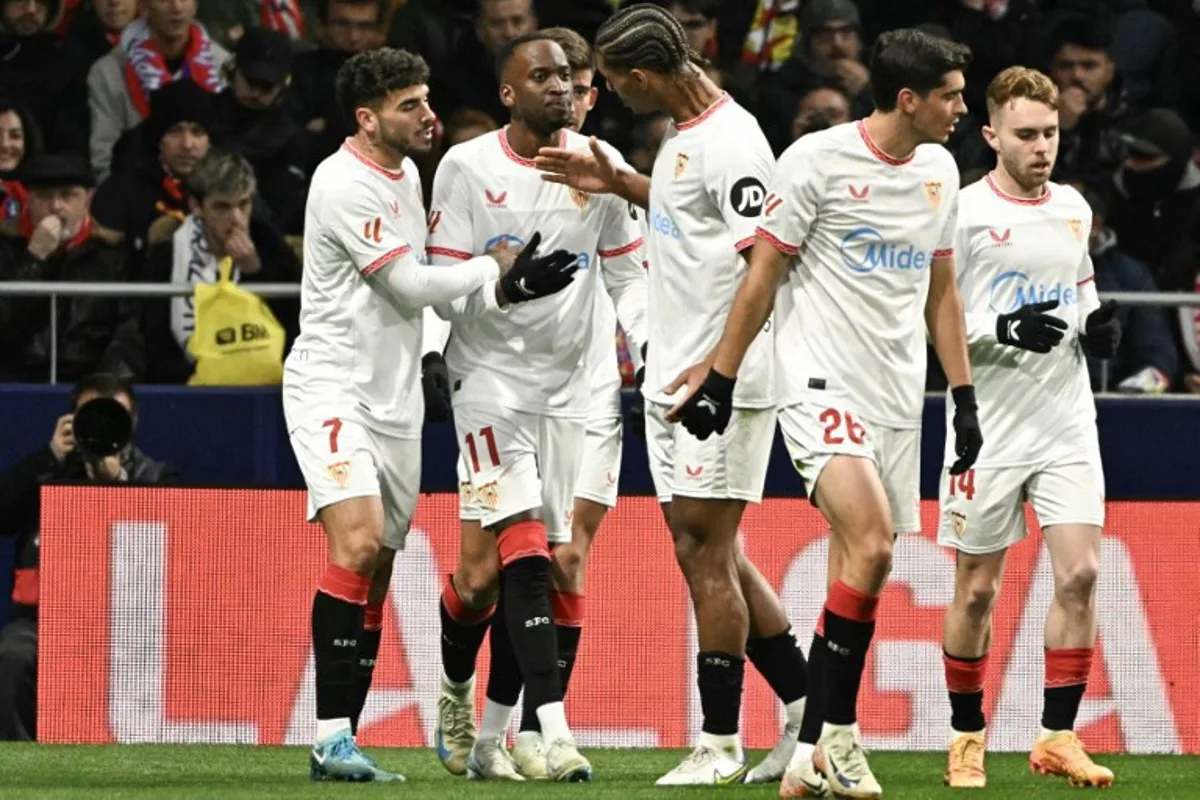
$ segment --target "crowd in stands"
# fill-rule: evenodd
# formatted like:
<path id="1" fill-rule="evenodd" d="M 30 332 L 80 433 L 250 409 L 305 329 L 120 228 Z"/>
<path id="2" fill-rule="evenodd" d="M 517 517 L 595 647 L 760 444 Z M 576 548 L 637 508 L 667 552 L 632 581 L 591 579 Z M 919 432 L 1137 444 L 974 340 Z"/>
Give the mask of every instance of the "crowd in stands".
<path id="1" fill-rule="evenodd" d="M 439 117 L 434 152 L 419 162 L 427 198 L 438 159 L 446 149 L 506 123 L 492 60 L 507 41 L 541 27 L 567 26 L 590 38 L 618 0 L 0 0 L 0 281 L 212 282 L 219 258 L 232 257 L 238 282 L 297 282 L 305 194 L 312 171 L 353 129 L 334 98 L 334 74 L 351 54 L 386 44 L 422 54 L 432 67 L 431 102 Z M 1055 179 L 1079 187 L 1095 212 L 1091 243 L 1099 290 L 1200 292 L 1200 171 L 1195 131 L 1200 129 L 1200 1 L 1171 0 L 657 0 L 680 20 L 714 80 L 757 115 L 777 154 L 802 135 L 870 114 L 867 61 L 871 42 L 882 30 L 913 25 L 971 46 L 966 117 L 949 143 L 966 185 L 989 171 L 995 158 L 981 137 L 986 82 L 1015 62 L 1045 69 L 1060 88 L 1061 149 Z M 47 299 L 0 294 L 0 381 L 45 382 L 55 352 L 57 380 L 70 382 L 101 369 L 142 382 L 182 383 L 188 381 L 191 299 L 59 298 L 53 322 Z M 1095 388 L 1138 393 L 1200 392 L 1200 308 L 1126 307 L 1121 310 L 1125 338 L 1117 360 L 1092 370 Z M 636 118 L 604 87 L 587 129 L 616 146 L 637 169 L 648 172 L 669 122 L 661 117 Z M 298 302 L 275 299 L 270 307 L 290 336 L 295 334 Z"/>

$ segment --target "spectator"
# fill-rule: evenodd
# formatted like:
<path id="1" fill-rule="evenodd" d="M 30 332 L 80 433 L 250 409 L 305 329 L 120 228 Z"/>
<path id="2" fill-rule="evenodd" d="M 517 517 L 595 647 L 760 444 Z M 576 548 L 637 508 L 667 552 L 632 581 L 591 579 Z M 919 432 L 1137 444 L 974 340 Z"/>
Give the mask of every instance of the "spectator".
<path id="1" fill-rule="evenodd" d="M 670 118 L 662 114 L 654 114 L 639 119 L 635 125 L 633 133 L 633 146 L 629 154 L 629 163 L 638 172 L 645 175 L 650 175 L 661 144 L 671 126 Z"/>
<path id="2" fill-rule="evenodd" d="M 186 77 L 207 91 L 215 93 L 224 88 L 221 69 L 230 56 L 195 20 L 198 0 L 141 0 L 145 14 L 124 29 L 120 44 L 107 55 L 95 62 L 88 73 L 87 88 L 92 124 L 90 143 L 91 161 L 99 179 L 105 179 L 110 171 L 114 146 L 122 133 L 133 128 L 150 114 L 150 94 L 164 84 Z"/>
<path id="3" fill-rule="evenodd" d="M 129 147 L 134 150 L 129 165 L 111 174 L 97 189 L 93 214 L 96 224 L 111 231 L 124 242 L 130 253 L 130 275 L 141 276 L 147 245 L 148 231 L 155 220 L 164 215 L 182 219 L 188 211 L 183 183 L 198 161 L 208 152 L 216 122 L 212 96 L 189 80 L 179 80 L 163 85 L 151 95 L 151 112 L 148 118 L 130 133 L 133 137 Z"/>
<path id="4" fill-rule="evenodd" d="M 83 78 L 87 68 L 86 54 L 72 42 L 61 43 L 50 29 L 49 21 L 57 10 L 58 0 L 0 0 L 0 91 L 0 95 L 25 106 L 36 120 L 50 152 L 69 151 L 86 152 L 88 125 L 86 85 Z"/>
<path id="5" fill-rule="evenodd" d="M 448 150 L 453 147 L 499 128 L 497 122 L 484 113 L 477 110 L 468 108 L 457 112 L 445 123 L 444 138 L 444 150 Z"/>
<path id="6" fill-rule="evenodd" d="M 1175 28 L 1165 16 L 1148 7 L 1146 0 L 1121 0 L 1115 4 L 1114 35 L 1112 54 L 1118 73 L 1123 77 L 1129 103 L 1135 110 L 1158 106 L 1177 106 L 1182 96 L 1180 73 L 1182 64 L 1179 49 L 1179 41 Z"/>
<path id="7" fill-rule="evenodd" d="M 222 46 L 231 51 L 235 48 L 246 31 L 256 27 L 267 28 L 281 32 L 294 41 L 306 40 L 308 36 L 308 21 L 316 17 L 314 0 L 208 0 L 199 7 L 196 15 L 198 20 Z"/>
<path id="8" fill-rule="evenodd" d="M 0 280 L 109 282 L 128 280 L 124 248 L 93 230 L 90 208 L 93 180 L 85 156 L 44 155 L 26 160 L 16 174 L 28 191 L 28 209 L 15 226 L 10 224 L 0 237 Z M 49 306 L 45 298 L 0 296 L 0 381 L 42 382 L 51 374 L 52 351 L 56 345 L 58 378 L 72 382 L 97 370 L 123 371 L 119 350 L 111 344 L 116 329 L 135 313 L 132 302 L 103 297 L 59 298 L 56 305 L 56 320 L 52 326 Z M 51 341 L 52 331 L 56 332 L 56 342 Z"/>
<path id="9" fill-rule="evenodd" d="M 1167 391 L 1176 375 L 1178 367 L 1178 356 L 1165 309 L 1153 306 L 1121 306 L 1118 311 L 1122 333 L 1120 347 L 1116 358 L 1108 362 L 1106 370 L 1099 360 L 1088 358 L 1092 387 L 1098 391 L 1109 391 L 1115 388 L 1121 392 L 1155 394 Z M 1092 226 L 1089 237 L 1089 250 L 1093 263 L 1096 287 L 1099 292 L 1154 292 L 1158 290 L 1148 267 L 1121 250 L 1117 235 L 1107 225 L 1108 189 L 1077 182 L 1072 184 L 1083 194 L 1093 212 Z M 1101 380 L 1107 373 L 1107 382 Z"/>
<path id="10" fill-rule="evenodd" d="M 805 135 L 847 122 L 851 120 L 850 100 L 841 85 L 835 81 L 828 81 L 810 89 L 801 96 L 792 123 L 792 140 L 798 139 Z"/>
<path id="11" fill-rule="evenodd" d="M 812 87 L 827 82 L 837 83 L 851 100 L 851 117 L 855 119 L 868 115 L 874 106 L 870 95 L 868 70 L 862 59 L 863 46 L 859 32 L 860 20 L 858 11 L 852 0 L 811 0 L 803 8 L 800 19 L 802 37 L 789 59 L 775 76 L 760 76 L 760 121 L 768 138 L 777 152 L 782 151 L 792 140 L 792 124 L 799 97 Z"/>
<path id="12" fill-rule="evenodd" d="M 484 112 L 494 119 L 508 119 L 509 112 L 499 100 L 499 86 L 495 71 L 495 59 L 505 44 L 518 37 L 537 30 L 538 22 L 532 0 L 429 0 L 412 0 L 394 18 L 388 43 L 424 56 L 431 69 L 431 103 L 440 118 L 445 119 L 461 108 L 473 108 Z"/>
<path id="13" fill-rule="evenodd" d="M 120 43 L 120 37 L 125 28 L 136 19 L 138 8 L 138 0 L 94 0 L 77 10 L 70 23 L 67 35 L 68 39 L 74 41 L 86 56 L 86 61 L 89 66 L 107 54 Z"/>
<path id="14" fill-rule="evenodd" d="M 223 147 L 246 158 L 253 167 L 261 197 L 279 225 L 289 233 L 301 233 L 307 183 L 305 130 L 297 124 L 285 99 L 292 63 L 292 53 L 289 39 L 280 32 L 252 27 L 240 39 L 234 59 L 227 66 L 225 75 L 230 84 L 217 97 L 215 102 L 218 124 L 223 136 Z"/>
<path id="15" fill-rule="evenodd" d="M 1129 153 L 1114 177 L 1115 191 L 1111 223 L 1127 253 L 1150 266 L 1159 286 L 1165 290 L 1190 290 L 1189 276 L 1171 274 L 1179 262 L 1171 257 L 1173 252 L 1197 235 L 1197 226 L 1200 221 L 1200 170 L 1192 160 L 1194 140 L 1193 133 L 1174 111 L 1167 109 L 1150 109 L 1129 122 L 1122 136 Z"/>
<path id="16" fill-rule="evenodd" d="M 1107 177 L 1119 164 L 1122 156 L 1118 127 L 1128 114 L 1122 83 L 1110 55 L 1112 31 L 1101 19 L 1067 18 L 1058 25 L 1052 36 L 1050 74 L 1059 89 L 1060 149 L 1056 171 L 1061 174 Z"/>
<path id="17" fill-rule="evenodd" d="M 344 140 L 355 132 L 354 125 L 338 104 L 334 89 L 336 73 L 349 57 L 379 44 L 379 28 L 386 9 L 386 0 L 322 0 L 318 3 L 315 29 L 318 46 L 315 50 L 298 55 L 294 62 L 290 92 L 294 119 L 307 130 L 307 154 L 306 171 L 310 174 L 320 162 L 339 148 Z"/>
<path id="18" fill-rule="evenodd" d="M 28 111 L 20 104 L 0 98 L 0 176 L 11 173 L 18 169 L 25 159 L 40 155 L 44 150 L 41 135 L 36 122 Z M 0 223 L 20 218 L 26 207 L 27 193 L 24 186 L 16 179 L 0 179 Z"/>
<path id="19" fill-rule="evenodd" d="M 715 61 L 718 56 L 717 27 L 717 16 L 720 6 L 720 0 L 669 0 L 663 4 L 674 17 L 678 20 L 685 30 L 691 49 L 709 61 Z"/>
<path id="20" fill-rule="evenodd" d="M 146 269 L 147 281 L 185 283 L 216 282 L 220 260 L 227 256 L 233 258 L 233 279 L 240 282 L 298 282 L 301 265 L 280 232 L 269 221 L 256 217 L 252 212 L 256 181 L 251 165 L 240 155 L 214 149 L 198 162 L 186 181 L 191 213 L 179 224 L 169 219 L 152 227 Z M 185 383 L 195 369 L 186 347 L 194 328 L 193 300 L 190 296 L 145 302 L 137 333 L 122 343 L 138 356 L 131 358 L 136 374 L 151 383 Z M 268 302 L 291 342 L 298 331 L 299 302 L 289 299 Z"/>
<path id="21" fill-rule="evenodd" d="M 80 379 L 71 393 L 69 413 L 59 418 L 48 445 L 28 455 L 24 460 L 0 476 L 0 535 L 15 537 L 12 619 L 0 632 L 0 740 L 36 740 L 38 583 L 40 508 L 40 487 L 46 483 L 69 482 L 157 484 L 177 482 L 179 475 L 171 465 L 150 459 L 135 445 L 133 437 L 118 454 L 102 458 L 84 456 L 76 442 L 73 428 L 74 414 L 86 404 L 98 398 L 112 398 L 128 410 L 136 430 L 137 406 L 132 386 L 114 375 L 99 373 Z"/>

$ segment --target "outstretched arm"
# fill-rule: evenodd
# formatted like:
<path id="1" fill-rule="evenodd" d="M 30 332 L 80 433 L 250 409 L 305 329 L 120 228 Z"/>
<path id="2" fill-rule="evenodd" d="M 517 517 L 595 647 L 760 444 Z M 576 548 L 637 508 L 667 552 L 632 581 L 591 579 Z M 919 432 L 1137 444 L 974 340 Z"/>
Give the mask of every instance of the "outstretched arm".
<path id="1" fill-rule="evenodd" d="M 605 150 L 597 138 L 591 137 L 589 143 L 591 152 L 569 150 L 558 148 L 542 148 L 535 160 L 536 166 L 543 171 L 543 180 L 564 185 L 593 194 L 616 194 L 623 199 L 644 209 L 649 208 L 650 179 L 627 168 L 622 168 Z"/>

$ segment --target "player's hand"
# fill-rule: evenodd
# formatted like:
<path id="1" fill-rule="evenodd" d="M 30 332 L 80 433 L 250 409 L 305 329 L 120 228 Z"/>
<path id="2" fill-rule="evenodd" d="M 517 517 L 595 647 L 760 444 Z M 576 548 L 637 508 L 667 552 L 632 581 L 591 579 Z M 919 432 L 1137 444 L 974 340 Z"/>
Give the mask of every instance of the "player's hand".
<path id="1" fill-rule="evenodd" d="M 97 460 L 89 460 L 85 462 L 85 469 L 88 479 L 106 481 L 122 481 L 126 479 L 119 455 L 113 454 Z"/>
<path id="2" fill-rule="evenodd" d="M 1118 305 L 1115 300 L 1107 300 L 1098 308 L 1089 314 L 1085 322 L 1084 331 L 1080 336 L 1080 342 L 1087 356 L 1100 359 L 1111 359 L 1116 356 L 1121 339 L 1121 325 L 1116 316 Z"/>
<path id="3" fill-rule="evenodd" d="M 834 65 L 835 72 L 849 95 L 854 98 L 869 84 L 869 72 L 867 67 L 855 58 L 844 58 L 836 61 Z"/>
<path id="4" fill-rule="evenodd" d="M 645 361 L 648 350 L 648 344 L 642 344 L 642 366 L 635 372 L 635 388 L 634 397 L 628 413 L 627 424 L 630 430 L 642 441 L 646 440 L 645 427 L 645 398 L 641 391 L 645 377 Z"/>
<path id="5" fill-rule="evenodd" d="M 511 270 L 500 279 L 500 288 L 505 299 L 513 304 L 543 297 L 556 293 L 570 284 L 579 268 L 577 255 L 561 249 L 544 256 L 534 255 L 541 240 L 541 233 L 537 232 L 517 257 Z"/>
<path id="6" fill-rule="evenodd" d="M 491 256 L 498 264 L 501 278 L 507 274 L 512 268 L 521 251 L 514 248 L 509 244 L 508 240 L 502 240 L 491 248 L 486 251 L 486 255 Z"/>
<path id="7" fill-rule="evenodd" d="M 671 396 L 680 388 L 687 385 L 689 394 L 668 412 L 666 419 L 670 421 L 679 421 L 687 431 L 700 440 L 705 440 L 714 433 L 723 434 L 727 428 L 732 415 L 732 400 L 736 379 L 725 376 L 703 363 L 685 370 L 664 392 Z M 702 371 L 705 373 L 703 379 L 698 378 Z"/>
<path id="8" fill-rule="evenodd" d="M 49 214 L 40 221 L 33 231 L 27 246 L 30 253 L 40 260 L 44 260 L 57 251 L 63 240 L 63 222 L 59 217 L 53 214 Z"/>
<path id="9" fill-rule="evenodd" d="M 1061 91 L 1059 97 L 1059 106 L 1061 129 L 1068 131 L 1073 129 L 1088 110 L 1088 97 L 1085 89 L 1079 86 L 1069 86 Z"/>
<path id="10" fill-rule="evenodd" d="M 1051 349 L 1060 343 L 1069 324 L 1060 318 L 1047 313 L 1060 305 L 1058 299 L 1026 305 L 1011 313 L 999 315 L 997 319 L 997 338 L 1000 344 L 1011 346 L 1041 354 L 1049 353 Z"/>
<path id="11" fill-rule="evenodd" d="M 67 414 L 58 418 L 53 435 L 50 441 L 49 446 L 56 459 L 61 462 L 75 447 L 75 441 L 73 433 L 73 414 Z"/>
<path id="12" fill-rule="evenodd" d="M 562 184 L 578 190 L 594 194 L 613 193 L 620 179 L 619 170 L 601 147 L 595 136 L 589 138 L 590 152 L 557 148 L 541 148 L 535 159 L 535 166 L 543 172 L 542 179 L 548 182 Z"/>
<path id="13" fill-rule="evenodd" d="M 451 390 L 447 366 L 441 354 L 436 352 L 429 352 L 422 359 L 422 372 L 421 377 L 425 406 L 425 421 L 432 423 L 445 423 L 452 419 Z"/>
<path id="14" fill-rule="evenodd" d="M 951 475 L 959 475 L 970 469 L 977 460 L 984 442 L 978 418 L 978 413 L 974 387 L 970 384 L 952 388 L 951 393 L 955 408 L 953 423 L 955 438 L 955 452 L 957 459 L 949 470 Z"/>
<path id="15" fill-rule="evenodd" d="M 254 274 L 260 271 L 262 265 L 254 244 L 247 232 L 239 229 L 234 229 L 228 237 L 225 243 L 226 255 L 231 258 L 235 267 L 244 274 Z"/>

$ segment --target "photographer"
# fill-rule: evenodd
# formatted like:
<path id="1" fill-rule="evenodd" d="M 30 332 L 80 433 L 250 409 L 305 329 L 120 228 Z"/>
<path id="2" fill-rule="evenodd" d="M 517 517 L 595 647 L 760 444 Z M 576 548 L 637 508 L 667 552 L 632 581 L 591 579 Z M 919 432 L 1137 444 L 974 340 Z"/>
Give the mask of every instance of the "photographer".
<path id="1" fill-rule="evenodd" d="M 48 445 L 32 454 L 0 476 L 0 534 L 16 537 L 11 621 L 0 632 L 0 740 L 36 740 L 38 570 L 40 490 L 42 484 L 68 482 L 161 484 L 175 481 L 179 475 L 170 465 L 147 458 L 132 442 L 138 412 L 132 386 L 112 375 L 100 373 L 84 378 L 73 388 L 69 412 L 58 419 Z"/>

